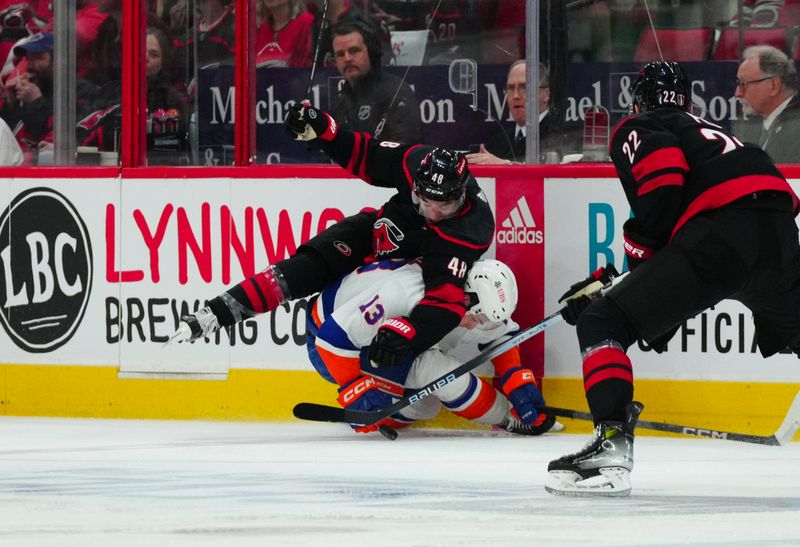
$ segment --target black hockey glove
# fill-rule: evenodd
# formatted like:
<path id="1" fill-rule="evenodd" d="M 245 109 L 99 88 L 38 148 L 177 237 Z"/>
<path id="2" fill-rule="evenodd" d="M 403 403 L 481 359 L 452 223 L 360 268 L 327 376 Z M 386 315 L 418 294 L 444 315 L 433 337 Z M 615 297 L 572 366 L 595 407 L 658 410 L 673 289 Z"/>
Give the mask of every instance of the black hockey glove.
<path id="1" fill-rule="evenodd" d="M 411 343 L 416 333 L 415 328 L 406 317 L 396 317 L 388 320 L 379 328 L 371 343 L 369 350 L 369 358 L 371 365 L 375 368 L 381 366 L 394 367 L 404 365 L 416 357 L 411 348 Z"/>
<path id="2" fill-rule="evenodd" d="M 307 100 L 300 104 L 296 104 L 290 107 L 286 118 L 284 124 L 287 133 L 292 139 L 300 141 L 310 141 L 318 138 L 325 141 L 330 141 L 334 139 L 338 131 L 338 126 L 335 120 L 331 116 L 324 112 L 311 106 Z"/>
<path id="3" fill-rule="evenodd" d="M 632 271 L 642 263 L 652 257 L 661 246 L 658 242 L 639 233 L 639 224 L 636 218 L 634 217 L 627 220 L 623 225 L 624 249 L 627 256 L 629 270 Z"/>
<path id="4" fill-rule="evenodd" d="M 569 324 L 573 326 L 577 325 L 578 320 L 583 313 L 592 303 L 592 299 L 586 295 L 583 295 L 566 301 L 564 307 L 561 311 L 561 314 L 564 320 Z"/>

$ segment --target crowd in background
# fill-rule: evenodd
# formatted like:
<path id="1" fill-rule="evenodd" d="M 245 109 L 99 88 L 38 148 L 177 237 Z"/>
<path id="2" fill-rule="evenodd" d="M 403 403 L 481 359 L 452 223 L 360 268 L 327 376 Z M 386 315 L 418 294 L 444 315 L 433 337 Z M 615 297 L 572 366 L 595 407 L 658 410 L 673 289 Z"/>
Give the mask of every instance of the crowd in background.
<path id="1" fill-rule="evenodd" d="M 399 52 L 391 37 L 406 31 L 427 31 L 423 65 L 446 65 L 455 59 L 470 58 L 481 64 L 510 65 L 525 56 L 526 0 L 327 0 L 299 0 L 256 0 L 255 62 L 258 68 L 286 67 L 309 70 L 312 65 L 342 69 L 333 46 L 336 27 L 355 24 L 365 35 L 364 43 L 377 43 L 380 66 L 393 65 Z M 558 114 L 566 77 L 561 64 L 552 59 L 548 28 L 565 27 L 564 48 L 568 62 L 599 61 L 632 61 L 641 35 L 652 23 L 661 28 L 707 25 L 718 31 L 727 27 L 772 28 L 787 29 L 785 47 L 776 47 L 793 60 L 799 53 L 796 43 L 800 35 L 800 0 L 628 0 L 571 0 L 562 14 L 554 14 L 553 1 L 541 2 L 542 36 L 540 58 L 549 69 L 554 88 L 547 88 L 552 114 Z M 192 164 L 189 154 L 190 122 L 197 108 L 195 101 L 198 69 L 233 66 L 236 43 L 234 0 L 148 0 L 146 34 L 148 162 L 152 164 Z M 45 164 L 53 158 L 53 1 L 44 0 L 0 0 L 0 116 L 15 136 L 27 164 Z M 81 150 L 118 151 L 121 131 L 121 58 L 122 0 L 75 0 L 76 15 L 77 145 Z M 520 132 L 520 120 L 509 114 L 507 142 Z M 357 96 L 356 80 L 346 79 L 344 91 Z M 519 142 L 511 159 L 519 157 Z M 373 113 L 374 119 L 381 119 L 383 112 Z M 562 24 L 549 18 L 564 17 Z M 408 103 L 415 104 L 412 91 Z"/>

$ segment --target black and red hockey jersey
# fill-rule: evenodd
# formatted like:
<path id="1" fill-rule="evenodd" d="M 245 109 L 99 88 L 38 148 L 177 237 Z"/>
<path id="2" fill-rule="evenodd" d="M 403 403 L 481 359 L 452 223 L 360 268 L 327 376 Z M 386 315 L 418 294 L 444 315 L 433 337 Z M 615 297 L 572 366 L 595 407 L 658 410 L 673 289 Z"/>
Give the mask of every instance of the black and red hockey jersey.
<path id="1" fill-rule="evenodd" d="M 465 204 L 456 216 L 431 224 L 418 212 L 413 200 L 413 178 L 422 159 L 434 147 L 423 145 L 409 145 L 375 140 L 367 133 L 355 133 L 341 127 L 336 138 L 324 146 L 328 155 L 350 172 L 374 186 L 398 189 L 397 193 L 379 209 L 373 228 L 373 251 L 367 262 L 392 258 L 409 258 L 422 257 L 422 269 L 425 293 L 422 299 L 411 312 L 410 319 L 417 332 L 413 345 L 418 352 L 430 347 L 456 326 L 466 311 L 463 288 L 469 268 L 481 257 L 491 244 L 494 236 L 494 216 L 487 201 L 475 178 L 470 176 L 466 188 Z"/>
<path id="2" fill-rule="evenodd" d="M 634 216 L 637 235 L 651 242 L 654 251 L 668 243 L 687 221 L 700 213 L 727 205 L 748 194 L 766 190 L 785 192 L 791 196 L 797 213 L 798 199 L 787 182 L 764 151 L 758 147 L 744 144 L 735 137 L 724 132 L 720 126 L 699 117 L 676 108 L 661 108 L 623 119 L 613 133 L 609 149 L 610 156 L 615 166 Z"/>

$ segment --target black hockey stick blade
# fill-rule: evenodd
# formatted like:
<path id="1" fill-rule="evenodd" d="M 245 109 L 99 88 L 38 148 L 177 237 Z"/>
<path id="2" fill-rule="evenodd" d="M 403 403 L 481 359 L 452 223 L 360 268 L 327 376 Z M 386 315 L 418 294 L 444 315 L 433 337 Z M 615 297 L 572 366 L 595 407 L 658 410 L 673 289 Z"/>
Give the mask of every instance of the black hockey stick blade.
<path id="1" fill-rule="evenodd" d="M 782 446 L 788 444 L 800 428 L 800 391 L 794 399 L 783 422 L 774 435 L 763 436 L 733 432 L 722 431 L 675 424 L 638 420 L 636 427 L 638 428 L 686 435 L 704 438 L 717 439 L 773 446 Z M 592 415 L 587 412 L 554 407 L 547 407 L 545 411 L 559 417 L 593 421 Z"/>
<path id="2" fill-rule="evenodd" d="M 294 417 L 305 420 L 329 422 L 343 422 L 360 425 L 372 425 L 390 416 L 408 406 L 432 394 L 487 361 L 524 342 L 550 327 L 562 321 L 561 310 L 544 319 L 540 322 L 488 348 L 475 357 L 437 379 L 418 389 L 406 391 L 406 395 L 390 406 L 384 409 L 376 411 L 362 411 L 342 408 L 312 403 L 299 403 L 293 408 Z"/>
<path id="3" fill-rule="evenodd" d="M 302 402 L 295 405 L 293 409 L 293 413 L 296 418 L 305 420 L 321 422 L 333 422 L 338 423 L 346 421 L 343 408 L 335 407 L 313 403 Z"/>

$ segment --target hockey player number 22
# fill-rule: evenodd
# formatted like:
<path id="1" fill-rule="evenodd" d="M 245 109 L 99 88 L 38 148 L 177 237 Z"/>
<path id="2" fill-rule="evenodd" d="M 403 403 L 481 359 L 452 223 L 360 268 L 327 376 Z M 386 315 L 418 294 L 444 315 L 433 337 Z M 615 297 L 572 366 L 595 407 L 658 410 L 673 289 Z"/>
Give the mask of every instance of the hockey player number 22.
<path id="1" fill-rule="evenodd" d="M 737 138 L 716 130 L 707 128 L 703 128 L 699 130 L 703 137 L 709 140 L 722 140 L 725 144 L 722 155 L 744 145 L 737 139 Z"/>

